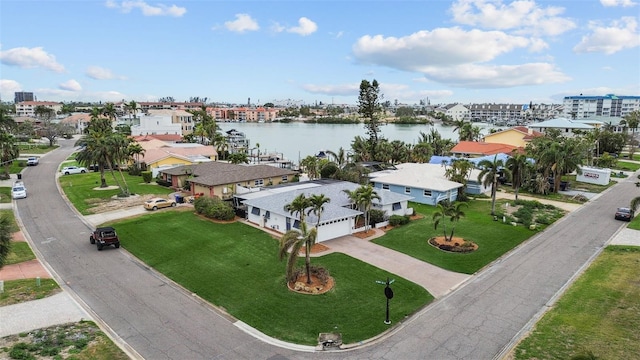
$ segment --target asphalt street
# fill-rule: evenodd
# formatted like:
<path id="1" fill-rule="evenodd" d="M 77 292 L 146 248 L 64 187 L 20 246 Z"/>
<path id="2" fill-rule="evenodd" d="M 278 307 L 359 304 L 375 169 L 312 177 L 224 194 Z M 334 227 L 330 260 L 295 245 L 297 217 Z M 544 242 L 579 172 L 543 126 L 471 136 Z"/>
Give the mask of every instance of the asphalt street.
<path id="1" fill-rule="evenodd" d="M 60 195 L 54 175 L 58 166 L 72 151 L 73 142 L 61 140 L 62 148 L 44 157 L 38 166 L 24 170 L 24 180 L 30 196 L 17 204 L 17 211 L 37 252 L 56 277 L 103 326 L 118 341 L 123 343 L 133 357 L 152 359 L 270 359 L 491 359 L 499 357 L 553 302 L 559 293 L 599 253 L 610 238 L 625 225 L 611 218 L 612 209 L 629 202 L 629 194 L 639 193 L 632 180 L 623 181 L 486 268 L 453 292 L 439 299 L 376 340 L 363 344 L 354 344 L 349 350 L 313 352 L 308 348 L 289 347 L 275 342 L 266 342 L 248 332 L 242 324 L 171 282 L 131 257 L 125 250 L 108 248 L 99 253 L 89 242 L 90 225 L 70 207 Z"/>

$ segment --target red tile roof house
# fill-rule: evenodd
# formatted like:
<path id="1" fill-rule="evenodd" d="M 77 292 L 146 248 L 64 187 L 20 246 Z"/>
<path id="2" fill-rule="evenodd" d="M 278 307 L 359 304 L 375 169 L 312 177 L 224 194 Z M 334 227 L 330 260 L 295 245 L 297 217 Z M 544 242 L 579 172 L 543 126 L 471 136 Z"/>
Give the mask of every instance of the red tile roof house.
<path id="1" fill-rule="evenodd" d="M 513 150 L 517 149 L 517 147 L 511 145 L 495 143 L 478 142 L 468 141 L 461 141 L 450 150 L 452 154 L 459 157 L 478 157 L 488 155 L 493 155 L 501 153 L 511 154 Z"/>
<path id="2" fill-rule="evenodd" d="M 276 185 L 293 181 L 294 176 L 299 174 L 295 171 L 267 165 L 239 165 L 213 161 L 192 165 L 184 165 L 160 170 L 159 175 L 163 181 L 170 182 L 172 187 L 182 189 L 186 180 L 190 183 L 190 193 L 211 197 L 217 196 L 224 200 L 231 199 L 234 194 L 253 191 L 264 186 Z"/>

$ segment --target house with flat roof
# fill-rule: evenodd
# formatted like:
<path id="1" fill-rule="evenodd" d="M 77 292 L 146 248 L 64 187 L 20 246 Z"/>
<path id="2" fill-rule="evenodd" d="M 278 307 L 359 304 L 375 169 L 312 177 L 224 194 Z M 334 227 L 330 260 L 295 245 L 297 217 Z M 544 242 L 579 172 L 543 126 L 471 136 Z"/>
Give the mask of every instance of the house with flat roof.
<path id="1" fill-rule="evenodd" d="M 360 230 L 356 228 L 356 217 L 363 214 L 357 210 L 344 190 L 353 191 L 362 185 L 349 182 L 320 180 L 320 181 L 301 182 L 286 186 L 270 188 L 259 191 L 235 195 L 239 202 L 247 208 L 247 220 L 262 227 L 267 228 L 283 234 L 288 230 L 300 228 L 300 219 L 298 214 L 292 214 L 284 209 L 286 205 L 291 203 L 300 193 L 308 197 L 315 195 L 324 194 L 331 201 L 325 205 L 320 217 L 317 242 L 320 242 L 351 234 Z M 413 209 L 408 208 L 408 202 L 412 197 L 406 195 L 377 190 L 376 192 L 381 199 L 373 199 L 372 208 L 384 211 L 387 216 L 396 215 L 408 215 L 413 213 Z M 309 228 L 315 226 L 318 220 L 312 212 L 305 219 Z"/>

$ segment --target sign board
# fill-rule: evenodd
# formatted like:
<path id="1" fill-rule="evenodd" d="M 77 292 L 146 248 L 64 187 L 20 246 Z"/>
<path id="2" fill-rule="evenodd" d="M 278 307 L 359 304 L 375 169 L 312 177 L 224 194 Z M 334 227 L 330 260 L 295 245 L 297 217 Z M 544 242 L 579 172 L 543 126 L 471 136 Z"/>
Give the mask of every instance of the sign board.
<path id="1" fill-rule="evenodd" d="M 611 170 L 607 168 L 599 168 L 583 166 L 582 168 L 582 173 L 576 176 L 576 181 L 581 182 L 600 185 L 605 185 L 609 184 L 610 180 Z"/>

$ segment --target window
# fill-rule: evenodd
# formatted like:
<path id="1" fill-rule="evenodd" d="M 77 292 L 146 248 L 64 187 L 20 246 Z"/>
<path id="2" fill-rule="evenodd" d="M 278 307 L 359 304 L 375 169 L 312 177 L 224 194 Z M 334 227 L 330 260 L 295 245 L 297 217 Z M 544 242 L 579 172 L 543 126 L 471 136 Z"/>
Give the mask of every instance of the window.
<path id="1" fill-rule="evenodd" d="M 385 190 L 389 190 L 389 184 L 382 184 L 382 189 Z"/>
<path id="2" fill-rule="evenodd" d="M 260 208 L 254 207 L 252 207 L 251 213 L 254 215 L 260 215 Z"/>
<path id="3" fill-rule="evenodd" d="M 409 187 L 405 187 L 405 192 L 406 194 L 410 194 L 411 192 L 411 188 Z"/>
<path id="4" fill-rule="evenodd" d="M 281 182 L 285 183 L 288 182 L 288 176 L 284 175 L 286 176 L 282 176 Z"/>
<path id="5" fill-rule="evenodd" d="M 424 195 L 424 197 L 431 197 L 432 195 L 432 191 L 427 189 L 425 189 L 423 193 Z"/>
<path id="6" fill-rule="evenodd" d="M 264 217 L 264 218 L 269 219 L 270 217 L 270 212 L 268 211 L 266 211 Z"/>
<path id="7" fill-rule="evenodd" d="M 300 229 L 300 222 L 299 220 L 295 220 L 293 226 L 293 228 Z"/>
<path id="8" fill-rule="evenodd" d="M 398 201 L 397 203 L 393 203 L 392 208 L 393 211 L 400 210 L 402 208 L 400 203 Z"/>
<path id="9" fill-rule="evenodd" d="M 254 184 L 256 185 L 254 186 L 262 186 L 264 184 L 264 180 L 262 179 L 257 179 L 259 180 L 255 180 Z"/>

